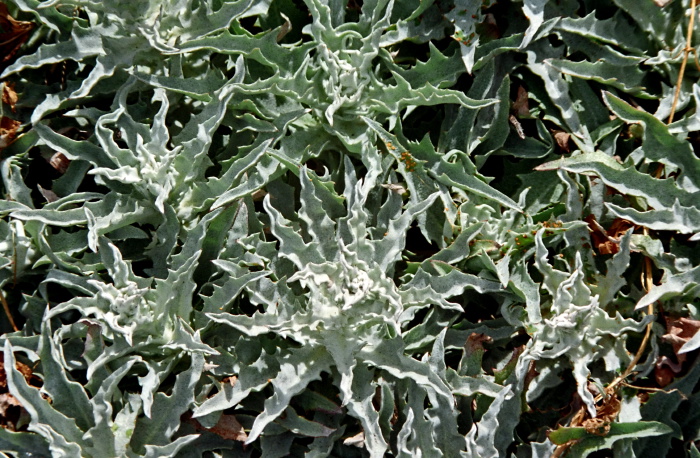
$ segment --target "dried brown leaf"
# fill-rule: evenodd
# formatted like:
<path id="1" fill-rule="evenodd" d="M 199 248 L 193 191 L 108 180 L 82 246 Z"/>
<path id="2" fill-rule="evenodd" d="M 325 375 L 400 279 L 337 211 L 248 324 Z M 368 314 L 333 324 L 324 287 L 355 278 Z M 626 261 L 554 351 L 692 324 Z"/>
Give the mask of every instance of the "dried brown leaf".
<path id="1" fill-rule="evenodd" d="M 215 426 L 207 430 L 215 434 L 216 434 L 225 439 L 245 442 L 248 437 L 244 430 L 243 426 L 239 423 L 234 415 L 229 415 L 223 414 Z"/>
<path id="2" fill-rule="evenodd" d="M 66 172 L 71 162 L 65 155 L 57 151 L 51 158 L 49 162 L 52 167 L 53 167 L 62 174 Z"/>
<path id="3" fill-rule="evenodd" d="M 17 134 L 17 130 L 21 124 L 20 122 L 7 117 L 0 117 L 0 150 L 6 147 L 11 144 L 14 140 Z"/>
<path id="4" fill-rule="evenodd" d="M 33 22 L 18 21 L 11 16 L 6 5 L 0 2 L 0 68 L 6 67 L 10 62 L 19 49 L 27 40 L 31 31 L 35 26 Z"/>
<path id="5" fill-rule="evenodd" d="M 628 230 L 635 226 L 630 221 L 618 218 L 614 220 L 608 229 L 603 228 L 597 220 L 594 215 L 590 214 L 584 220 L 588 223 L 591 236 L 592 243 L 596 250 L 601 254 L 616 254 L 619 250 L 619 243 L 621 238 Z"/>
<path id="6" fill-rule="evenodd" d="M 569 144 L 571 135 L 569 133 L 562 131 L 554 131 L 553 136 L 560 150 L 565 153 L 569 153 L 571 152 Z"/>
<path id="7" fill-rule="evenodd" d="M 209 428 L 202 426 L 197 419 L 193 418 L 189 412 L 183 415 L 182 420 L 191 425 L 198 431 L 208 431 L 218 435 L 224 439 L 245 442 L 248 436 L 245 432 L 243 426 L 238 421 L 234 415 L 222 414 L 218 422 L 213 427 Z"/>
<path id="8" fill-rule="evenodd" d="M 527 90 L 523 86 L 519 86 L 518 89 L 516 99 L 511 106 L 511 110 L 519 117 L 529 117 L 531 116 L 528 103 L 529 99 Z"/>
<path id="9" fill-rule="evenodd" d="M 8 105 L 13 113 L 16 111 L 16 104 L 18 100 L 18 96 L 14 89 L 14 85 L 9 82 L 5 82 L 2 87 L 2 103 Z"/>

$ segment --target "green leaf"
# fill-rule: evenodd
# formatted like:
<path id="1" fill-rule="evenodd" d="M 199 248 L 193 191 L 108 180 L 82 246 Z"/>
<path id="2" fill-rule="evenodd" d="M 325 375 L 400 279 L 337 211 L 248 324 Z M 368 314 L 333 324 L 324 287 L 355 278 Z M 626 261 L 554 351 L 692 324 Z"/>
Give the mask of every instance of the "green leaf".
<path id="1" fill-rule="evenodd" d="M 700 159 L 695 155 L 689 142 L 678 138 L 669 133 L 668 128 L 665 124 L 652 115 L 629 105 L 622 100 L 608 93 L 604 93 L 604 100 L 610 109 L 625 122 L 641 124 L 644 128 L 642 151 L 647 161 L 655 161 L 681 170 L 681 175 L 677 178 L 678 186 L 690 192 L 697 192 L 700 188 Z"/>
<path id="2" fill-rule="evenodd" d="M 580 174 L 594 174 L 600 177 L 604 183 L 627 195 L 644 198 L 650 206 L 656 209 L 672 207 L 676 201 L 681 205 L 691 207 L 697 198 L 697 192 L 690 193 L 677 186 L 675 181 L 669 178 L 665 179 L 657 179 L 638 171 L 632 166 L 624 166 L 611 157 L 601 152 L 597 151 L 590 153 L 585 153 L 557 160 L 540 165 L 534 169 L 540 171 L 561 169 Z"/>
<path id="3" fill-rule="evenodd" d="M 15 367 L 15 359 L 11 343 L 6 341 L 4 347 L 4 360 L 9 392 L 16 398 L 27 411 L 31 417 L 30 427 L 47 439 L 50 447 L 65 447 L 71 451 L 80 453 L 80 449 L 76 444 L 80 443 L 83 433 L 76 424 L 75 420 L 54 409 L 48 401 L 41 396 L 39 390 L 28 385 L 24 377 Z M 68 448 L 67 441 L 73 444 Z"/>
<path id="4" fill-rule="evenodd" d="M 311 381 L 319 379 L 321 371 L 328 371 L 331 365 L 331 361 L 327 352 L 322 347 L 314 348 L 307 346 L 283 356 L 280 360 L 280 371 L 271 383 L 274 388 L 274 394 L 265 401 L 264 410 L 257 416 L 245 443 L 253 443 L 263 431 L 266 426 L 280 416 L 288 406 L 292 397 L 300 393 Z"/>
<path id="5" fill-rule="evenodd" d="M 584 428 L 580 427 L 574 428 L 560 428 L 549 433 L 549 437 L 552 442 L 558 445 L 562 445 L 572 440 L 578 441 L 571 448 L 569 452 L 573 457 L 584 457 L 594 451 L 611 448 L 616 441 L 624 439 L 635 439 L 645 437 L 659 436 L 671 433 L 672 429 L 663 423 L 655 422 L 646 422 L 627 423 L 620 423 L 614 422 L 610 424 L 610 431 L 604 436 L 593 435 L 586 432 Z"/>
<path id="6" fill-rule="evenodd" d="M 166 456 L 155 452 L 160 447 L 167 446 L 166 451 L 175 450 L 195 438 L 189 435 L 173 442 L 172 438 L 181 423 L 180 416 L 191 408 L 194 401 L 194 388 L 201 376 L 204 364 L 204 357 L 198 353 L 192 353 L 190 367 L 185 371 L 177 375 L 174 386 L 170 395 L 160 392 L 156 394 L 152 408 L 151 417 L 139 417 L 135 427 L 131 442 L 132 448 L 137 451 L 146 451 L 146 453 L 155 453 L 153 456 Z"/>

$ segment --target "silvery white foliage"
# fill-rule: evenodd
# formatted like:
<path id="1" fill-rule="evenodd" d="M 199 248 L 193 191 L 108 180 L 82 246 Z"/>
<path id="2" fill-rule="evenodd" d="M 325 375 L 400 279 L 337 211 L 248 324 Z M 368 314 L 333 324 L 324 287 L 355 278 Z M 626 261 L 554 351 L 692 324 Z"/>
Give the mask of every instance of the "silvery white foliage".
<path id="1" fill-rule="evenodd" d="M 150 127 L 132 118 L 127 100 L 128 95 L 138 90 L 142 84 L 132 77 L 117 92 L 114 103 L 115 110 L 99 117 L 95 126 L 95 135 L 101 148 L 86 142 L 73 142 L 43 126 L 38 129 L 44 142 L 74 160 L 84 160 L 90 162 L 94 167 L 89 173 L 96 176 L 98 182 L 118 188 L 118 184 L 128 185 L 121 190 L 129 190 L 144 208 L 153 208 L 167 218 L 166 205 L 172 208 L 186 221 L 192 217 L 192 208 L 183 204 L 183 198 L 192 192 L 193 184 L 203 181 L 204 170 L 211 162 L 206 156 L 214 134 L 223 117 L 234 87 L 233 82 L 216 91 L 214 100 L 205 104 L 201 111 L 191 118 L 179 134 L 171 136 L 167 118 L 170 107 L 168 96 L 164 90 L 155 88 L 152 101 L 161 103 Z M 94 222 L 103 226 L 103 231 L 114 227 L 109 218 Z M 116 134 L 127 144 L 123 149 L 115 139 Z"/>
<path id="2" fill-rule="evenodd" d="M 140 357 L 130 357 L 105 378 L 91 397 L 80 384 L 72 380 L 66 368 L 61 365 L 59 356 L 60 346 L 51 339 L 48 324 L 44 323 L 37 355 L 41 358 L 45 380 L 41 390 L 28 385 L 23 376 L 15 367 L 14 347 L 11 343 L 13 337 L 4 341 L 4 359 L 8 364 L 7 379 L 9 392 L 18 399 L 29 413 L 31 420 L 28 429 L 44 440 L 43 444 L 30 435 L 23 442 L 25 446 L 9 450 L 55 456 L 98 458 L 152 456 L 169 457 L 198 437 L 194 435 L 173 438 L 182 414 L 192 403 L 193 395 L 188 386 L 199 379 L 203 365 L 203 356 L 194 354 L 189 369 L 178 375 L 171 396 L 157 395 L 153 407 L 158 416 L 151 422 L 138 417 L 143 403 L 139 396 L 120 390 L 119 383 L 132 371 L 134 366 L 144 362 Z M 144 444 L 143 437 L 149 438 Z"/>
<path id="3" fill-rule="evenodd" d="M 284 456 L 308 445 L 309 456 L 352 454 L 426 456 L 506 456 L 519 426 L 518 453 L 551 454 L 552 443 L 524 444 L 543 432 L 522 402 L 536 403 L 560 382 L 560 372 L 572 366 L 580 395 L 592 409 L 587 383 L 604 384 L 630 361 L 624 346 L 626 333 L 641 330 L 643 323 L 607 311 L 663 300 L 665 313 L 698 314 L 694 300 L 700 280 L 694 246 L 700 232 L 697 205 L 700 166 L 688 140 L 674 137 L 697 127 L 697 95 L 680 99 L 680 121 L 667 128 L 656 118 L 609 94 L 598 97 L 600 84 L 647 98 L 639 65 L 647 54 L 652 77 L 663 76 L 664 98 L 657 113 L 668 112 L 679 59 L 684 2 L 661 9 L 649 2 L 615 0 L 609 20 L 579 16 L 579 3 L 524 0 L 500 38 L 483 33 L 504 19 L 490 1 L 346 1 L 164 0 L 95 2 L 91 0 L 10 0 L 10 10 L 27 12 L 39 24 L 27 48 L 37 52 L 21 57 L 2 75 L 18 82 L 26 134 L 3 153 L 1 168 L 5 198 L 0 205 L 0 285 L 28 320 L 24 330 L 4 337 L 9 390 L 31 411 L 33 433 L 0 432 L 0 450 L 16 442 L 39 456 L 172 456 L 187 449 L 187 456 L 229 445 L 209 431 L 196 440 L 180 416 L 190 409 L 203 427 L 213 427 L 224 410 L 233 408 L 250 433 L 248 452 Z M 628 234 L 601 273 L 585 243 L 584 211 L 590 210 L 603 225 L 616 215 L 656 231 L 686 234 L 664 246 L 662 233 L 634 236 L 635 246 L 667 274 L 645 297 L 634 284 Z M 52 183 L 59 199 L 45 204 L 24 176 L 38 149 L 42 155 L 61 151 L 72 163 L 65 175 Z M 25 384 L 11 362 L 23 352 L 44 379 L 43 393 Z M 425 256 L 406 246 L 406 232 L 414 223 L 440 251 Z M 551 125 L 562 127 L 586 153 L 571 152 L 552 137 Z M 494 340 L 474 358 L 464 343 L 474 331 Z M 633 406 L 621 421 L 650 419 L 645 407 Z M 671 176 L 660 181 L 647 172 L 653 163 L 663 163 Z M 436 106 L 434 118 L 415 122 L 417 107 Z M 650 371 L 661 349 L 655 339 L 645 366 Z M 586 365 L 601 362 L 607 374 L 592 378 Z M 520 345 L 511 361 L 498 355 L 514 342 Z M 657 410 L 667 423 L 679 402 Z M 94 177 L 100 192 L 77 192 Z M 549 160 L 563 158 L 531 171 L 531 159 Z M 507 177 L 484 175 L 502 164 Z M 616 445 L 618 453 L 634 453 L 628 442 Z M 537 374 L 524 392 L 531 361 Z M 564 258 L 549 259 L 545 248 L 559 250 Z M 308 9 L 287 20 L 288 7 Z M 457 420 L 476 423 L 466 435 Z M 211 452 L 215 456 L 237 456 L 235 450 Z M 88 377 L 84 385 L 70 379 L 74 374 Z M 641 137 L 627 123 L 645 126 Z M 698 349 L 695 337 L 681 351 Z M 290 24 L 299 41 L 288 40 Z M 654 395 L 664 402 L 675 392 Z M 459 369 L 450 367 L 461 350 Z"/>
<path id="4" fill-rule="evenodd" d="M 375 136 L 369 133 L 359 117 L 364 116 L 380 122 L 388 122 L 392 129 L 404 108 L 407 114 L 417 106 L 429 106 L 447 103 L 467 106 L 475 109 L 492 104 L 493 100 L 473 100 L 456 91 L 445 88 L 438 62 L 429 62 L 425 65 L 436 70 L 434 77 L 424 71 L 414 73 L 398 66 L 389 50 L 384 39 L 393 33 L 392 13 L 415 19 L 429 4 L 417 6 L 414 11 L 404 6 L 396 7 L 394 0 L 382 0 L 363 3 L 358 20 L 345 22 L 346 8 L 339 3 L 328 3 L 315 0 L 304 0 L 313 21 L 302 30 L 311 40 L 293 44 L 277 43 L 278 29 L 246 39 L 224 32 L 177 46 L 178 53 L 206 50 L 241 56 L 270 68 L 272 76 L 256 79 L 242 87 L 246 97 L 241 96 L 241 101 L 251 96 L 260 101 L 259 113 L 272 117 L 281 111 L 303 108 L 310 109 L 310 115 L 300 120 L 296 125 L 305 129 L 317 128 L 330 144 L 324 147 L 333 147 L 337 144 L 355 154 L 360 154 L 373 143 Z M 270 100 L 270 94 L 285 100 L 283 105 Z M 435 50 L 436 61 L 447 58 Z M 449 79 L 453 81 L 461 70 L 452 72 Z"/>
<path id="5" fill-rule="evenodd" d="M 453 396 L 445 380 L 440 347 L 434 348 L 435 363 L 443 367 L 440 372 L 404 353 L 401 335 L 412 315 L 403 314 L 405 304 L 426 306 L 442 302 L 430 288 L 430 281 L 398 286 L 390 275 L 405 243 L 406 230 L 415 217 L 432 203 L 436 196 L 432 196 L 421 204 L 402 211 L 400 195 L 383 190 L 376 181 L 382 170 L 373 169 L 361 180 L 357 180 L 351 160 L 344 161 L 346 214 L 333 221 L 326 213 L 322 204 L 331 192 L 322 179 L 303 166 L 299 173 L 301 184 L 300 230 L 265 198 L 264 206 L 271 219 L 271 231 L 279 241 L 279 256 L 294 263 L 294 273 L 288 276 L 277 274 L 277 285 L 262 279 L 248 284 L 245 288 L 251 298 L 263 302 L 264 311 L 250 317 L 225 313 L 206 313 L 211 320 L 231 327 L 243 335 L 255 337 L 270 333 L 291 339 L 302 345 L 299 349 L 281 349 L 278 357 L 279 373 L 269 376 L 276 393 L 265 401 L 265 410 L 255 420 L 248 441 L 252 443 L 280 415 L 291 399 L 323 372 L 333 375 L 342 403 L 363 426 L 366 446 L 372 456 L 382 456 L 387 449 L 389 438 L 379 429 L 377 412 L 371 404 L 376 377 L 381 373 L 393 380 L 414 380 L 417 404 L 427 395 L 433 407 L 423 415 L 414 405 L 412 423 L 405 427 L 406 434 L 418 435 L 445 453 L 463 448 L 456 436 L 455 414 L 452 409 Z M 243 401 L 250 390 L 259 391 L 261 386 L 245 386 L 246 378 L 240 377 L 237 387 L 226 397 L 212 398 L 195 411 L 195 416 L 222 410 Z M 384 232 L 369 231 L 367 226 L 371 216 L 367 207 L 368 194 L 381 188 L 386 196 L 377 216 Z M 304 288 L 302 294 L 290 297 L 287 286 L 297 283 Z M 276 288 L 277 294 L 265 300 L 264 284 Z M 456 294 L 465 289 L 464 285 L 454 287 Z M 225 270 L 231 272 L 239 271 L 231 266 Z M 217 265 L 227 266 L 222 259 Z"/>
<path id="6" fill-rule="evenodd" d="M 42 45 L 35 54 L 23 56 L 3 72 L 3 77 L 28 69 L 59 63 L 67 59 L 85 63 L 90 61 L 93 66 L 88 76 L 78 85 L 69 87 L 57 94 L 49 94 L 33 113 L 31 121 L 35 123 L 54 110 L 74 106 L 99 89 L 98 83 L 110 86 L 115 90 L 124 83 L 118 72 L 123 71 L 133 75 L 137 72 L 165 77 L 182 77 L 182 68 L 166 65 L 162 58 L 162 52 L 171 50 L 170 46 L 177 39 L 180 43 L 225 29 L 233 20 L 264 13 L 270 3 L 250 0 L 229 1 L 222 2 L 216 10 L 212 1 L 196 2 L 189 0 L 152 0 L 136 3 L 128 1 L 100 2 L 85 2 L 76 0 L 64 2 L 49 1 L 45 2 L 23 1 L 15 2 L 20 8 L 34 15 L 41 24 L 57 32 L 58 38 L 56 43 Z M 77 11 L 84 8 L 89 19 L 73 16 Z"/>
<path id="7" fill-rule="evenodd" d="M 186 353 L 217 355 L 217 351 L 202 343 L 199 333 L 191 328 L 192 296 L 195 286 L 192 277 L 196 268 L 207 226 L 220 212 L 212 212 L 195 228 L 179 254 L 172 256 L 167 278 L 163 279 L 142 278 L 134 274 L 128 262 L 124 261 L 118 248 L 107 239 L 103 237 L 98 240 L 99 252 L 103 263 L 111 279 L 111 283 L 97 278 L 88 278 L 83 287 L 78 281 L 69 279 L 63 283 L 67 286 L 79 287 L 88 295 L 79 296 L 57 305 L 47 312 L 45 320 L 56 317 L 70 310 L 76 310 L 83 316 L 87 325 L 95 326 L 108 345 L 92 342 L 92 351 L 86 352 L 87 376 L 93 385 L 99 386 L 99 381 L 108 375 L 113 366 L 136 355 L 148 355 L 143 362 L 149 373 L 139 380 L 143 389 L 141 395 L 144 413 L 150 417 L 156 390 L 174 364 Z M 71 329 L 67 325 L 67 329 L 56 331 L 60 342 L 60 334 Z M 158 359 L 150 360 L 151 355 L 158 355 Z"/>
<path id="8" fill-rule="evenodd" d="M 577 385 L 578 394 L 586 405 L 590 415 L 595 417 L 596 413 L 594 398 L 588 388 L 590 373 L 588 365 L 597 360 L 602 359 L 608 372 L 612 374 L 624 369 L 632 359 L 625 347 L 625 332 L 640 332 L 649 320 L 624 319 L 617 311 L 613 317 L 600 306 L 599 295 L 593 295 L 590 288 L 584 280 L 584 267 L 581 256 L 577 253 L 570 272 L 557 270 L 547 261 L 548 253 L 542 241 L 543 228 L 535 237 L 536 250 L 535 265 L 544 277 L 543 286 L 550 298 L 542 306 L 549 309 L 540 322 L 526 324 L 532 338 L 527 347 L 525 355 L 536 360 L 555 359 L 565 356 L 570 362 Z M 630 232 L 624 239 L 625 248 L 614 256 L 621 259 L 629 258 Z M 615 275 L 627 268 L 626 263 L 622 262 L 621 269 L 612 269 Z"/>
<path id="9" fill-rule="evenodd" d="M 332 132 L 352 151 L 361 151 L 371 141 L 357 123 L 361 115 L 371 119 L 386 120 L 393 129 L 400 111 L 406 107 L 410 113 L 412 106 L 442 103 L 455 103 L 475 107 L 489 105 L 491 101 L 474 101 L 454 91 L 441 89 L 428 83 L 420 87 L 414 87 L 400 73 L 389 52 L 380 46 L 383 36 L 388 33 L 395 1 L 391 0 L 382 0 L 363 3 L 360 19 L 356 24 L 350 22 L 342 24 L 335 18 L 339 16 L 338 5 L 331 6 L 316 0 L 306 0 L 314 21 L 303 30 L 312 36 L 317 45 L 315 55 L 309 54 L 301 69 L 309 78 L 318 82 L 320 91 L 306 91 L 301 103 L 310 105 L 319 118 L 324 116 Z"/>
<path id="10" fill-rule="evenodd" d="M 39 253 L 36 248 L 31 242 L 31 233 L 28 233 L 25 223 L 19 220 L 13 220 L 9 222 L 0 219 L 0 285 L 4 284 L 8 281 L 15 281 L 30 271 L 33 264 L 37 261 Z"/>

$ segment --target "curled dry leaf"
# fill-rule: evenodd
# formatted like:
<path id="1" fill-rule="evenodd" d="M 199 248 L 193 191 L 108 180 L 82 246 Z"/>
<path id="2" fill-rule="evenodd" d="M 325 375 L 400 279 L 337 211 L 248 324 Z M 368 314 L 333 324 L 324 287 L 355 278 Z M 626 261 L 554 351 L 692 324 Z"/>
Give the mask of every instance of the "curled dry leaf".
<path id="1" fill-rule="evenodd" d="M 285 22 L 284 23 L 280 28 L 280 29 L 276 38 L 276 41 L 279 43 L 284 37 L 286 35 L 292 30 L 292 24 L 290 20 L 285 14 L 281 13 L 279 14 L 284 18 Z"/>
<path id="2" fill-rule="evenodd" d="M 655 380 L 659 387 L 663 388 L 672 383 L 677 374 L 680 372 L 682 365 L 675 362 L 663 355 L 656 363 L 654 373 Z"/>
<path id="3" fill-rule="evenodd" d="M 563 131 L 554 131 L 553 136 L 560 150 L 565 153 L 570 153 L 571 151 L 569 143 L 571 136 L 570 134 Z"/>
<path id="4" fill-rule="evenodd" d="M 18 21 L 11 16 L 6 5 L 0 2 L 0 70 L 8 65 L 21 46 L 27 41 L 29 34 L 34 27 L 33 22 Z"/>
<path id="5" fill-rule="evenodd" d="M 248 437 L 244 430 L 242 425 L 239 423 L 234 415 L 223 414 L 215 426 L 207 430 L 225 439 L 245 442 Z"/>
<path id="6" fill-rule="evenodd" d="M 664 387 L 671 383 L 683 370 L 683 364 L 687 358 L 687 353 L 680 353 L 680 349 L 700 330 L 700 321 L 682 317 L 677 319 L 667 321 L 667 333 L 662 336 L 662 340 L 671 344 L 676 357 L 675 360 L 666 356 L 660 356 L 655 365 L 655 378 L 660 387 Z"/>
<path id="7" fill-rule="evenodd" d="M 48 204 L 49 203 L 57 201 L 59 198 L 53 191 L 49 189 L 44 189 L 40 184 L 36 184 L 39 191 L 46 200 Z"/>
<path id="8" fill-rule="evenodd" d="M 14 89 L 14 84 L 7 82 L 2 84 L 2 103 L 8 105 L 13 113 L 16 111 L 16 104 L 18 100 L 18 96 Z"/>
<path id="9" fill-rule="evenodd" d="M 529 101 L 528 94 L 526 90 L 523 86 L 519 86 L 518 89 L 516 99 L 513 103 L 511 109 L 513 113 L 519 117 L 531 117 L 528 101 Z"/>
<path id="10" fill-rule="evenodd" d="M 509 121 L 514 127 L 518 135 L 521 139 L 525 139 L 527 137 L 526 136 L 519 121 L 518 120 L 514 115 L 510 115 L 509 117 Z"/>
<path id="11" fill-rule="evenodd" d="M 62 174 L 66 172 L 71 162 L 65 155 L 57 151 L 51 158 L 49 162 L 52 167 L 53 167 Z"/>
<path id="12" fill-rule="evenodd" d="M 17 130 L 21 124 L 19 121 L 14 120 L 7 117 L 0 117 L 0 150 L 10 145 L 14 140 L 17 134 Z"/>
<path id="13" fill-rule="evenodd" d="M 234 415 L 222 414 L 218 422 L 212 428 L 207 428 L 201 425 L 198 420 L 191 417 L 191 413 L 188 413 L 183 416 L 184 421 L 191 425 L 198 431 L 208 431 L 228 440 L 233 440 L 242 442 L 246 441 L 248 437 L 243 428 Z"/>
<path id="14" fill-rule="evenodd" d="M 607 435 L 610 430 L 610 424 L 616 419 L 621 407 L 621 403 L 617 394 L 613 392 L 608 394 L 607 397 L 603 399 L 601 404 L 597 406 L 596 418 L 590 418 L 584 421 L 582 425 L 588 433 L 603 436 Z"/>
<path id="15" fill-rule="evenodd" d="M 391 183 L 389 184 L 382 184 L 381 186 L 397 194 L 402 195 L 407 193 L 408 192 L 404 185 L 400 183 Z"/>
<path id="16" fill-rule="evenodd" d="M 681 347 L 695 335 L 700 329 L 700 321 L 682 317 L 675 320 L 669 321 L 667 324 L 667 334 L 663 335 L 662 339 L 672 345 L 675 353 L 680 358 L 686 355 L 678 353 Z"/>
<path id="17" fill-rule="evenodd" d="M 608 229 L 603 228 L 597 220 L 594 215 L 590 214 L 584 219 L 589 225 L 589 229 L 593 246 L 597 250 L 599 254 L 616 254 L 619 250 L 619 244 L 621 237 L 631 228 L 635 225 L 627 220 L 619 218 L 614 220 Z"/>

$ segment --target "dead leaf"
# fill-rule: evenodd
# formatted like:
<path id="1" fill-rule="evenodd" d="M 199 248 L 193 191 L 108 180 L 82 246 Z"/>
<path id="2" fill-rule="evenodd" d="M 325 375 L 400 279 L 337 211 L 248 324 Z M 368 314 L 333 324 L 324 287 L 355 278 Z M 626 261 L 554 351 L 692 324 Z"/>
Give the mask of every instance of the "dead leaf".
<path id="1" fill-rule="evenodd" d="M 57 151 L 51 158 L 49 162 L 51 166 L 53 166 L 56 170 L 62 174 L 66 172 L 71 162 L 65 155 Z"/>
<path id="2" fill-rule="evenodd" d="M 570 153 L 570 148 L 569 144 L 570 138 L 570 134 L 563 131 L 554 131 L 553 136 L 560 150 L 565 153 Z"/>
<path id="3" fill-rule="evenodd" d="M 516 98 L 511 107 L 512 112 L 519 117 L 531 117 L 528 104 L 529 100 L 528 93 L 526 89 L 522 86 L 519 85 Z"/>
<path id="4" fill-rule="evenodd" d="M 673 320 L 667 322 L 667 334 L 663 335 L 662 339 L 667 342 L 672 344 L 675 353 L 678 357 L 685 355 L 683 354 L 679 355 L 678 352 L 682 346 L 694 336 L 700 329 L 700 321 L 691 319 L 690 318 L 680 317 L 680 318 Z"/>
<path id="5" fill-rule="evenodd" d="M 9 13 L 7 6 L 0 2 L 0 57 L 0 69 L 3 69 L 9 65 L 12 59 L 19 49 L 27 40 L 31 31 L 35 26 L 33 22 L 19 21 L 15 20 Z"/>
<path id="6" fill-rule="evenodd" d="M 280 28 L 280 29 L 276 38 L 277 43 L 279 43 L 284 37 L 286 35 L 292 30 L 292 25 L 290 19 L 284 14 L 280 12 L 280 15 L 284 18 L 285 22 L 284 23 Z"/>
<path id="7" fill-rule="evenodd" d="M 14 85 L 9 82 L 4 82 L 2 89 L 2 103 L 8 105 L 13 113 L 16 112 L 16 104 L 18 100 L 18 97 L 14 89 Z"/>
<path id="8" fill-rule="evenodd" d="M 479 366 L 479 371 L 484 354 L 486 350 L 484 346 L 486 344 L 492 343 L 493 339 L 489 336 L 485 334 L 475 333 L 471 333 L 467 339 L 463 347 L 463 354 L 459 369 L 461 371 L 467 370 L 467 368 L 474 370 L 478 369 L 472 366 Z"/>
<path id="9" fill-rule="evenodd" d="M 36 184 L 39 191 L 46 200 L 48 204 L 49 203 L 57 201 L 59 198 L 53 191 L 49 189 L 50 190 L 44 189 L 40 184 Z"/>
<path id="10" fill-rule="evenodd" d="M 407 193 L 408 192 L 406 188 L 400 183 L 391 183 L 389 184 L 382 184 L 381 186 L 397 194 L 402 195 Z"/>
<path id="11" fill-rule="evenodd" d="M 191 425 L 198 431 L 208 431 L 228 440 L 234 440 L 242 442 L 246 441 L 248 437 L 244 430 L 243 426 L 239 423 L 234 415 L 222 414 L 218 422 L 212 428 L 207 428 L 201 425 L 198 420 L 192 417 L 190 412 L 183 415 L 182 420 Z"/>
<path id="12" fill-rule="evenodd" d="M 516 131 L 516 132 L 521 139 L 525 139 L 527 137 L 526 136 L 522 127 L 520 123 L 517 118 L 513 115 L 511 114 L 509 117 L 509 121 L 514 127 Z"/>
<path id="13" fill-rule="evenodd" d="M 17 134 L 17 130 L 21 124 L 19 121 L 14 120 L 7 117 L 0 117 L 0 150 L 6 147 L 11 144 L 14 140 Z"/>
<path id="14" fill-rule="evenodd" d="M 664 7 L 671 3 L 674 0 L 653 0 L 656 6 L 663 8 Z"/>
<path id="15" fill-rule="evenodd" d="M 596 250 L 601 254 L 614 254 L 619 252 L 619 245 L 621 237 L 631 228 L 635 225 L 626 219 L 616 218 L 612 223 L 608 229 L 603 228 L 592 213 L 583 219 L 588 223 L 591 237 L 592 243 Z"/>
<path id="16" fill-rule="evenodd" d="M 12 395 L 8 393 L 0 393 L 0 415 L 4 416 L 6 411 L 10 407 L 17 406 L 17 407 L 21 406 L 18 400 Z"/>
<path id="17" fill-rule="evenodd" d="M 239 423 L 234 415 L 229 415 L 223 414 L 215 426 L 207 430 L 215 434 L 216 434 L 225 439 L 245 442 L 248 437 L 244 430 L 243 426 Z"/>
<path id="18" fill-rule="evenodd" d="M 661 356 L 655 365 L 654 372 L 655 380 L 659 387 L 663 388 L 671 384 L 677 375 L 681 371 L 682 365 L 675 362 L 665 356 Z"/>
<path id="19" fill-rule="evenodd" d="M 667 343 L 671 344 L 675 356 L 675 360 L 666 356 L 660 356 L 656 362 L 655 367 L 655 379 L 659 386 L 663 388 L 669 384 L 683 372 L 683 365 L 687 359 L 687 353 L 679 353 L 680 349 L 700 330 L 700 321 L 684 317 L 674 319 L 667 319 L 666 329 L 667 333 L 662 336 L 662 340 Z"/>

